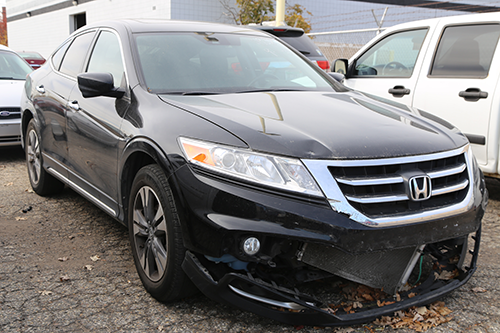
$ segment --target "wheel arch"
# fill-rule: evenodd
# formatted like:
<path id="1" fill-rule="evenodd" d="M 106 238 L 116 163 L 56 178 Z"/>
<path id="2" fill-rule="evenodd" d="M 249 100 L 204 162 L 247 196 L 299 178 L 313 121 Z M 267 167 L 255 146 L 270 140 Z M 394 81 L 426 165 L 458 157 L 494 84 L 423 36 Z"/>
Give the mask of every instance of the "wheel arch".
<path id="1" fill-rule="evenodd" d="M 170 185 L 175 198 L 179 199 L 177 187 L 174 177 L 172 177 L 174 170 L 165 152 L 157 145 L 153 142 L 145 138 L 141 138 L 129 143 L 126 147 L 122 156 L 121 169 L 119 173 L 120 199 L 121 206 L 123 207 L 120 214 L 119 219 L 125 226 L 128 226 L 128 205 L 131 190 L 134 179 L 139 170 L 143 167 L 152 164 L 156 164 L 160 166 L 165 173 Z"/>
<path id="2" fill-rule="evenodd" d="M 23 150 L 25 145 L 25 140 L 27 128 L 29 123 L 34 117 L 33 113 L 28 109 L 27 109 L 22 112 L 21 125 L 21 143 Z"/>

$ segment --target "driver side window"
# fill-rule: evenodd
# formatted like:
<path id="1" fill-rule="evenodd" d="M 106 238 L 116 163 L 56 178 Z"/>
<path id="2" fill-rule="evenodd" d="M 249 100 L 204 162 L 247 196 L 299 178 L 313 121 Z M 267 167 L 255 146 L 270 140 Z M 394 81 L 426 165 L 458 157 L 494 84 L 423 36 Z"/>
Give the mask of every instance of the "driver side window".
<path id="1" fill-rule="evenodd" d="M 88 66 L 87 71 L 96 73 L 103 72 L 111 73 L 113 77 L 115 87 L 120 87 L 124 74 L 124 68 L 122 60 L 122 55 L 119 41 L 117 36 L 113 33 L 109 31 L 102 31 L 100 34 L 92 53 Z"/>
<path id="2" fill-rule="evenodd" d="M 380 41 L 367 51 L 361 57 L 357 59 L 354 70 L 353 75 L 357 77 L 363 76 L 378 77 L 411 77 L 418 55 L 427 32 L 427 29 L 406 31 L 393 34 Z"/>

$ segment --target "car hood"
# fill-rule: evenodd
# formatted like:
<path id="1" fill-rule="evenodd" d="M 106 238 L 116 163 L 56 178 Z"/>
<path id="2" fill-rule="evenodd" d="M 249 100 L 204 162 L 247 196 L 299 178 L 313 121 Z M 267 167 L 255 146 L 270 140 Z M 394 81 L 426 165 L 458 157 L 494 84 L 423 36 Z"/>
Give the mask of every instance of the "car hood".
<path id="1" fill-rule="evenodd" d="M 8 80 L 0 79 L 0 107 L 19 107 L 20 105 L 21 95 L 25 82 L 24 80 Z"/>
<path id="2" fill-rule="evenodd" d="M 408 111 L 377 101 L 357 92 L 336 93 L 314 92 L 260 92 L 250 93 L 193 96 L 161 95 L 160 98 L 167 103 L 197 115 L 220 126 L 241 139 L 253 150 L 303 158 L 324 159 L 367 159 L 425 154 L 450 150 L 467 144 L 467 139 L 456 130 L 451 130 L 440 124 L 420 117 Z M 200 139 L 204 138 L 200 132 Z"/>

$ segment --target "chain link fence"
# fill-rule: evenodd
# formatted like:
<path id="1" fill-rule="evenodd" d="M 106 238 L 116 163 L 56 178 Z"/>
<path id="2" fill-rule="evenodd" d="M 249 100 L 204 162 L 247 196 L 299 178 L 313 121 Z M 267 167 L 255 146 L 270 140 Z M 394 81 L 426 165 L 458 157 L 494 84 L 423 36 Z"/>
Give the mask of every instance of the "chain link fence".
<path id="1" fill-rule="evenodd" d="M 500 0 L 469 0 L 469 5 L 460 0 L 415 1 L 410 4 L 403 4 L 384 2 L 378 3 L 374 1 L 342 1 L 320 0 L 295 0 L 312 12 L 310 18 L 313 33 L 308 34 L 330 62 L 340 58 L 349 58 L 364 45 L 385 28 L 398 24 L 411 21 L 454 15 L 461 15 L 474 13 L 495 12 L 500 11 Z"/>

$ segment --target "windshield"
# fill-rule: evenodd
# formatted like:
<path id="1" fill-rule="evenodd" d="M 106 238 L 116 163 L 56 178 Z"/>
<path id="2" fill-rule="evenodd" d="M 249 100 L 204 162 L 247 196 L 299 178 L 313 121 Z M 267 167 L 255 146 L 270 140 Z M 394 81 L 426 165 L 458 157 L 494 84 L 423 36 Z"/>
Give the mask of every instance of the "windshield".
<path id="1" fill-rule="evenodd" d="M 315 67 L 298 56 L 286 46 L 270 37 L 209 33 L 153 33 L 136 35 L 136 45 L 143 77 L 149 91 L 156 93 L 197 94 L 292 90 L 333 91 L 336 84 L 324 78 Z"/>
<path id="2" fill-rule="evenodd" d="M 16 54 L 12 52 L 8 52 L 0 51 L 0 79 L 21 80 L 25 80 L 27 75 L 32 72 L 32 68 L 20 57 Z"/>

